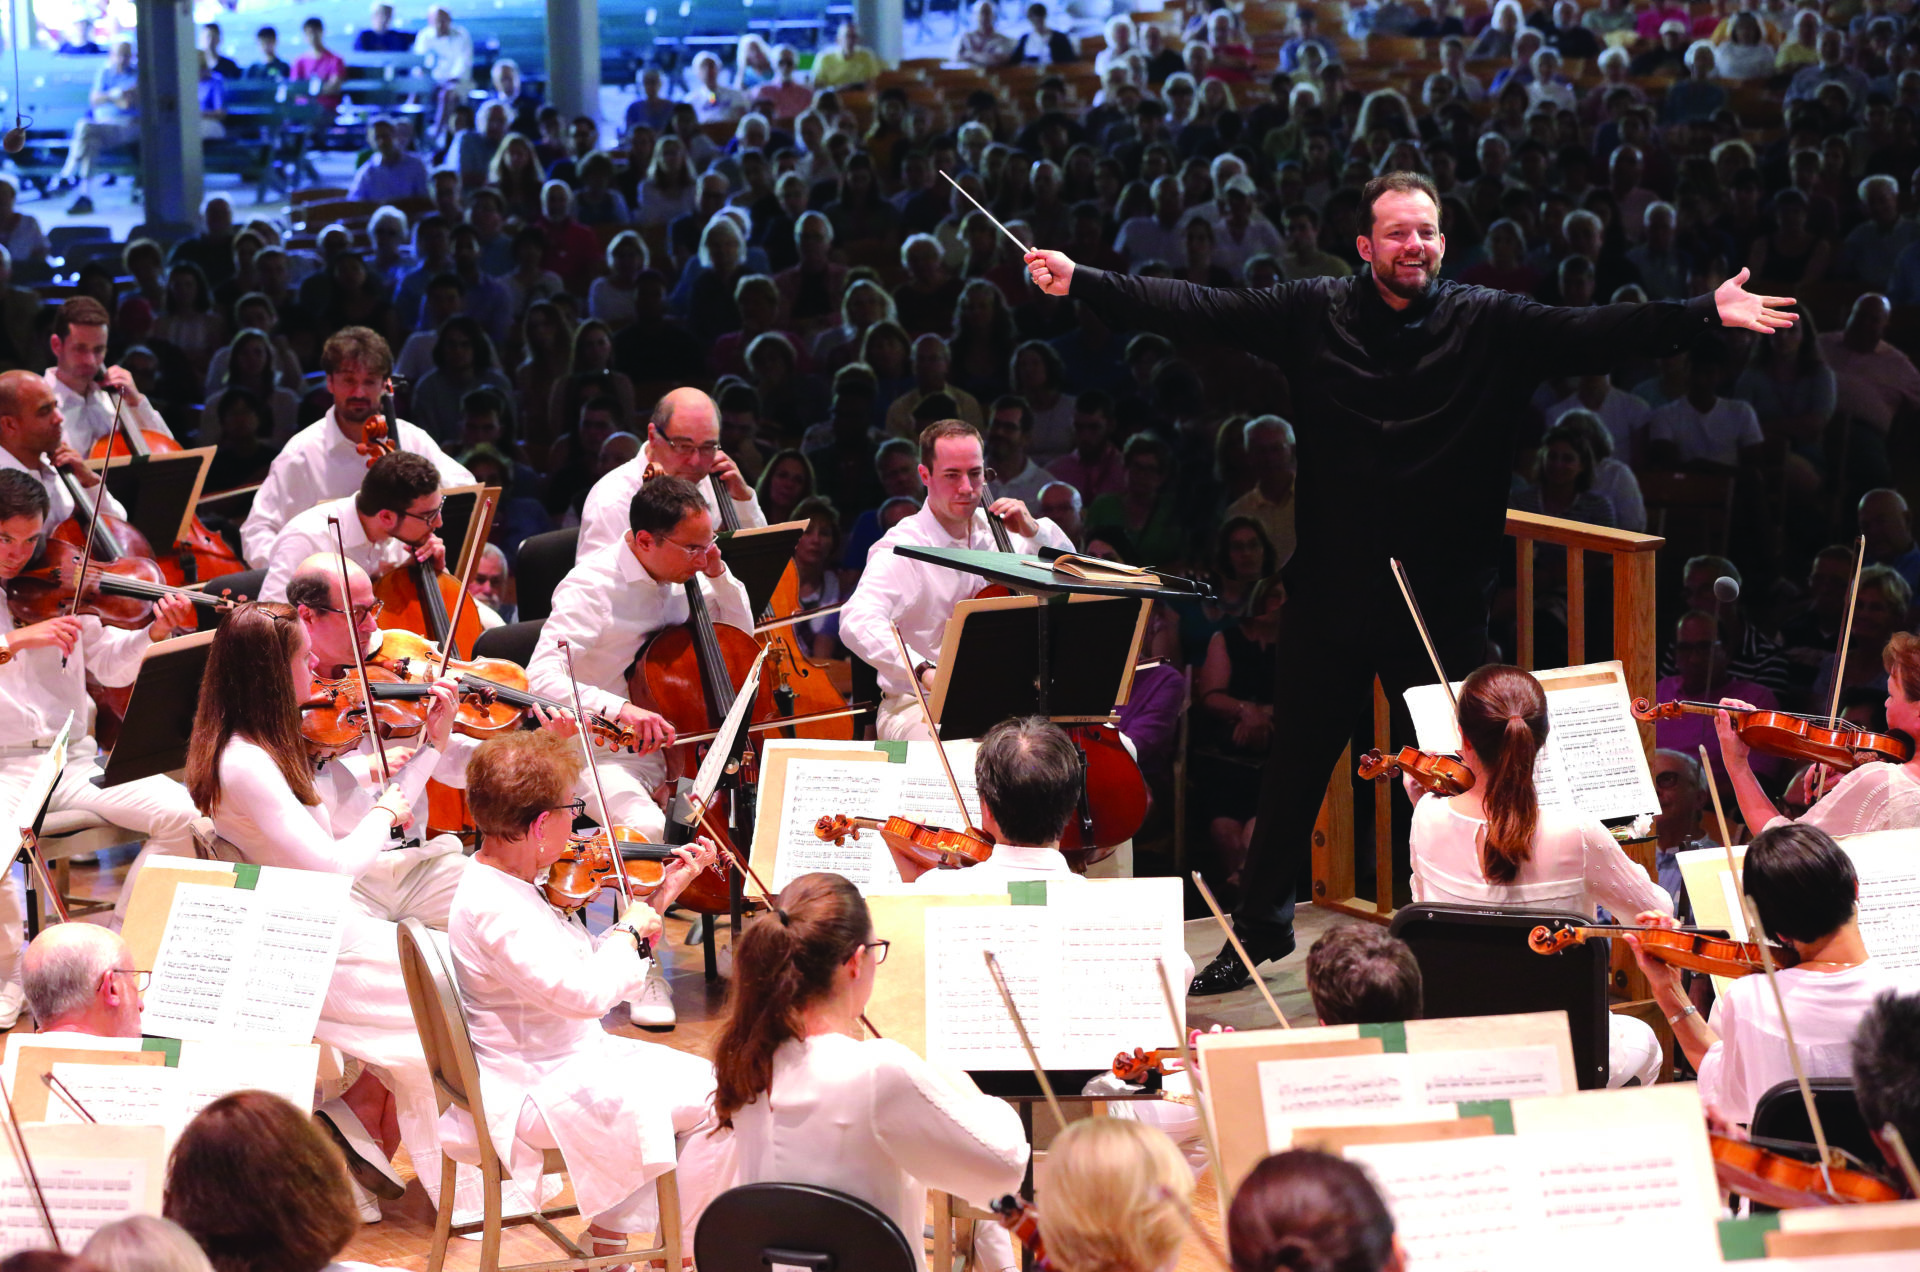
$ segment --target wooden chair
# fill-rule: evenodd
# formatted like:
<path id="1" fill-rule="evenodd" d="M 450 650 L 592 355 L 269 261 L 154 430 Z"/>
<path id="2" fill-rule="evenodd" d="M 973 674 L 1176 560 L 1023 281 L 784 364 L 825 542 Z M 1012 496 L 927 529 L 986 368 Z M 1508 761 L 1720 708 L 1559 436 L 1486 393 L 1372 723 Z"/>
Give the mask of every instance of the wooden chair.
<path id="1" fill-rule="evenodd" d="M 427 1272 L 442 1272 L 450 1236 L 480 1230 L 479 1272 L 548 1272 L 563 1268 L 589 1270 L 664 1259 L 667 1269 L 680 1269 L 682 1245 L 676 1172 L 670 1171 L 656 1180 L 661 1230 L 657 1247 L 596 1256 L 588 1253 L 551 1223 L 552 1218 L 579 1214 L 573 1205 L 544 1213 L 536 1204 L 533 1214 L 502 1219 L 503 1166 L 489 1135 L 482 1107 L 478 1067 L 443 937 L 411 917 L 399 925 L 398 940 L 403 977 L 441 1111 L 455 1105 L 472 1118 L 478 1147 L 478 1163 L 483 1178 L 484 1214 L 479 1223 L 453 1223 L 456 1163 L 443 1150 L 441 1195 Z M 501 1234 L 505 1226 L 534 1225 L 565 1253 L 562 1260 L 503 1266 L 499 1262 Z M 559 1150 L 546 1150 L 544 1173 L 565 1173 L 567 1164 Z"/>

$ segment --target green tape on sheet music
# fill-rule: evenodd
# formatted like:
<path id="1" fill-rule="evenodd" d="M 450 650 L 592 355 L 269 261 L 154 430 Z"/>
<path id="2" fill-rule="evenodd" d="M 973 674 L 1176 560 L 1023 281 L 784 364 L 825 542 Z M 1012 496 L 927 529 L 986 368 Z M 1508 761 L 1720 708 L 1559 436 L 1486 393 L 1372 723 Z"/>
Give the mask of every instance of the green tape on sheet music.
<path id="1" fill-rule="evenodd" d="M 257 863 L 234 863 L 235 879 L 234 888 L 242 890 L 253 890 L 257 889 L 261 868 Z"/>
<path id="2" fill-rule="evenodd" d="M 1492 1119 L 1495 1135 L 1511 1135 L 1515 1133 L 1510 1101 L 1506 1100 L 1457 1102 L 1456 1110 L 1460 1118 L 1487 1117 Z"/>
<path id="3" fill-rule="evenodd" d="M 1381 1040 L 1384 1053 L 1403 1054 L 1407 1052 L 1406 1025 L 1401 1022 L 1387 1022 L 1385 1023 L 1363 1024 L 1358 1026 L 1360 1037 L 1365 1038 L 1377 1038 Z"/>
<path id="4" fill-rule="evenodd" d="M 890 764 L 903 764 L 907 762 L 908 754 L 908 743 L 904 740 L 892 740 L 888 741 L 878 741 L 873 744 L 875 749 L 885 754 Z"/>
<path id="5" fill-rule="evenodd" d="M 1042 880 L 1013 881 L 1007 885 L 1011 904 L 1017 906 L 1047 906 L 1047 883 Z"/>
<path id="6" fill-rule="evenodd" d="M 1718 1238 L 1724 1261 L 1741 1261 L 1767 1258 L 1765 1240 L 1766 1234 L 1779 1229 L 1779 1214 L 1763 1214 L 1741 1219 L 1722 1220 L 1718 1222 Z"/>
<path id="7" fill-rule="evenodd" d="M 165 1067 L 178 1068 L 180 1061 L 181 1041 L 177 1039 L 152 1037 L 147 1037 L 142 1040 L 141 1050 L 145 1052 L 159 1052 L 165 1054 Z"/>

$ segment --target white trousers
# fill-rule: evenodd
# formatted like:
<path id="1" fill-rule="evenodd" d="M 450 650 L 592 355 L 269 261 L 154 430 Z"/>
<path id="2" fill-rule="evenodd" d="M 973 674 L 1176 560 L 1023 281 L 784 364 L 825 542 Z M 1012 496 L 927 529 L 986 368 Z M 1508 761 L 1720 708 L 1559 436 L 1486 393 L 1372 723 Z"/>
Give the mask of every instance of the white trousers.
<path id="1" fill-rule="evenodd" d="M 1609 1088 L 1620 1088 L 1636 1077 L 1642 1086 L 1653 1085 L 1658 1079 L 1663 1059 L 1663 1054 L 1657 1037 L 1652 1028 L 1635 1016 L 1609 1011 Z"/>
<path id="2" fill-rule="evenodd" d="M 153 853 L 192 856 L 194 851 L 189 827 L 198 814 L 185 788 L 170 778 L 155 776 L 103 789 L 89 780 L 101 772 L 96 741 L 90 735 L 72 741 L 64 769 L 55 785 L 48 810 L 87 812 L 147 838 L 123 888 L 116 909 L 122 912 L 140 865 Z M 25 914 L 23 886 L 11 872 L 0 891 L 0 992 L 19 993 Z M 42 752 L 0 754 L 0 807 L 12 807 L 19 801 L 42 761 Z"/>
<path id="3" fill-rule="evenodd" d="M 665 831 L 665 815 L 651 793 L 666 777 L 665 755 L 658 751 L 642 756 L 628 754 L 610 755 L 603 752 L 597 756 L 597 772 L 615 824 L 632 827 L 657 842 Z M 587 800 L 589 815 L 597 820 L 604 820 L 592 773 L 582 772 L 576 792 Z"/>
<path id="4" fill-rule="evenodd" d="M 916 697 L 910 694 L 885 694 L 877 710 L 877 735 L 882 740 L 932 740 L 933 734 L 927 724 Z"/>

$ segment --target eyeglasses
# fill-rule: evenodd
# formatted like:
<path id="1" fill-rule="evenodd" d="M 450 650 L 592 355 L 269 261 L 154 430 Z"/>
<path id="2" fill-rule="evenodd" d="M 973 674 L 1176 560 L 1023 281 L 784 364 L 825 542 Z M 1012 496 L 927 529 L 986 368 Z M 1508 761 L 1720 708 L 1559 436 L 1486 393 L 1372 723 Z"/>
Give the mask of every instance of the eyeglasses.
<path id="1" fill-rule="evenodd" d="M 400 513 L 400 520 L 417 519 L 427 524 L 434 524 L 441 520 L 445 502 L 442 500 L 424 513 L 417 513 L 410 511 L 404 511 Z"/>
<path id="2" fill-rule="evenodd" d="M 115 968 L 108 971 L 106 976 L 129 976 L 134 978 L 134 984 L 136 992 L 143 993 L 147 990 L 151 982 L 152 973 L 148 971 Z"/>
<path id="3" fill-rule="evenodd" d="M 679 549 L 689 557 L 693 558 L 703 556 L 714 546 L 717 541 L 710 539 L 696 545 L 687 544 L 667 536 L 662 541 Z"/>
<path id="4" fill-rule="evenodd" d="M 885 963 L 890 946 L 890 940 L 876 940 L 864 944 L 859 948 L 875 951 L 872 955 L 872 961 L 876 966 Z"/>
<path id="5" fill-rule="evenodd" d="M 383 612 L 384 602 L 376 601 L 365 607 L 355 607 L 352 611 L 353 620 L 356 625 L 375 619 Z M 337 614 L 344 614 L 348 612 L 335 607 L 314 605 L 309 607 L 320 613 Z"/>
<path id="6" fill-rule="evenodd" d="M 721 448 L 718 441 L 696 443 L 688 439 L 661 437 L 662 441 L 679 456 L 690 457 L 697 455 L 709 459 L 717 456 Z"/>

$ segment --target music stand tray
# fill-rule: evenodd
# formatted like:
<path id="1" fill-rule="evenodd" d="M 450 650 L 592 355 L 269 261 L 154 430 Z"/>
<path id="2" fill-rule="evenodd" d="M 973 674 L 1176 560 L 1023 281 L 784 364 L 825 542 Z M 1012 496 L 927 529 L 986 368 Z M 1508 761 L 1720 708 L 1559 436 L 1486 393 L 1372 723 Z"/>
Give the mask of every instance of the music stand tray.
<path id="1" fill-rule="evenodd" d="M 203 631 L 152 645 L 142 657 L 118 741 L 106 759 L 103 772 L 91 779 L 103 789 L 145 777 L 172 772 L 184 767 L 214 631 Z"/>
<path id="2" fill-rule="evenodd" d="M 766 527 L 745 527 L 729 533 L 722 532 L 717 538 L 726 566 L 748 591 L 749 613 L 757 617 L 764 613 L 792 558 L 794 547 L 805 532 L 808 522 L 794 521 Z"/>

